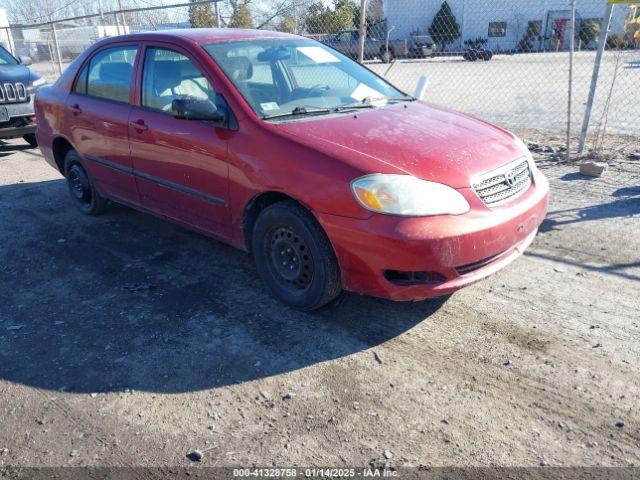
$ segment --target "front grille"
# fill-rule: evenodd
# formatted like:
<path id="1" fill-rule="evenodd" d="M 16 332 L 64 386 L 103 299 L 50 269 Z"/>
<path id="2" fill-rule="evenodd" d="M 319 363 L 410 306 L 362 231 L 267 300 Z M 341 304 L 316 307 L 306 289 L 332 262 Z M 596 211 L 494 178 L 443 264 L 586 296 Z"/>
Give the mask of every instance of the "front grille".
<path id="1" fill-rule="evenodd" d="M 487 177 L 482 179 L 473 185 L 474 190 L 484 203 L 490 205 L 506 200 L 512 197 L 523 191 L 531 185 L 531 173 L 528 161 L 526 159 L 500 173 L 490 173 Z"/>
<path id="2" fill-rule="evenodd" d="M 29 96 L 27 90 L 26 86 L 22 83 L 18 82 L 19 83 L 8 83 L 0 84 L 0 103 L 10 103 L 23 102 L 27 101 Z"/>

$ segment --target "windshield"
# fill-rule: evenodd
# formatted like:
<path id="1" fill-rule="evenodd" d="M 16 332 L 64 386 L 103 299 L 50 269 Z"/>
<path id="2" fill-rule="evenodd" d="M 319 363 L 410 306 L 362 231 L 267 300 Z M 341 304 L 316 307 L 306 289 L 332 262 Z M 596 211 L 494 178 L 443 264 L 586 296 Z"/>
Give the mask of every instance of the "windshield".
<path id="1" fill-rule="evenodd" d="M 367 69 L 339 53 L 315 41 L 291 39 L 260 39 L 248 41 L 221 42 L 205 45 L 205 49 L 217 63 L 257 114 L 263 118 L 286 116 L 290 114 L 306 114 L 331 113 L 341 108 L 358 104 L 371 106 L 384 104 L 390 101 L 410 98 Z"/>
<path id="2" fill-rule="evenodd" d="M 0 65 L 16 65 L 19 63 L 4 47 L 0 46 Z"/>

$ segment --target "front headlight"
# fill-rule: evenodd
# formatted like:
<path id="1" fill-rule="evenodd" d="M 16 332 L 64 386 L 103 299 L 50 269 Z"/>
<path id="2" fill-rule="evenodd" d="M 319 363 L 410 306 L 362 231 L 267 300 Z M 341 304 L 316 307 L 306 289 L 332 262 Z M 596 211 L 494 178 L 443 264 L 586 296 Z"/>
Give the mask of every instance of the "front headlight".
<path id="1" fill-rule="evenodd" d="M 443 184 L 422 180 L 409 175 L 379 174 L 371 174 L 356 179 L 352 182 L 351 187 L 356 200 L 366 209 L 379 213 L 406 216 L 428 216 L 446 214 L 462 214 L 468 212 L 470 208 L 464 196 L 454 189 Z"/>

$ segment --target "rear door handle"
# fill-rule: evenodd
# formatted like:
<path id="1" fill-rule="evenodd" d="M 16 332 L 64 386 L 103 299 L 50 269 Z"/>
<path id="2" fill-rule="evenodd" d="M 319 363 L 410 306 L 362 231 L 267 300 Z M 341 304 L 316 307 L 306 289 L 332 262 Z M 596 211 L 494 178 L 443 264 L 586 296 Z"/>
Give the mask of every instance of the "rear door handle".
<path id="1" fill-rule="evenodd" d="M 83 112 L 82 111 L 82 110 L 78 104 L 75 104 L 70 107 L 70 111 L 71 111 L 73 115 L 77 115 Z"/>
<path id="2" fill-rule="evenodd" d="M 141 132 L 148 130 L 148 126 L 146 125 L 142 119 L 140 119 L 135 121 L 129 122 L 129 125 L 135 129 L 136 131 Z"/>

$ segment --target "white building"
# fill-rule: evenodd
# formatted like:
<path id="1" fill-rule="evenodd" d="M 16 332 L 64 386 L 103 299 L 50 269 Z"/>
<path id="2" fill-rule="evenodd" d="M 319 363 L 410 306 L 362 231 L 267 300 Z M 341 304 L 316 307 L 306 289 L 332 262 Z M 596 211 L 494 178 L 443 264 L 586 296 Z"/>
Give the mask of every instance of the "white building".
<path id="1" fill-rule="evenodd" d="M 536 22 L 540 35 L 533 43 L 533 50 L 553 50 L 557 48 L 564 49 L 568 46 L 571 13 L 569 0 L 447 0 L 460 27 L 461 38 L 445 48 L 455 50 L 463 49 L 464 41 L 479 38 L 488 39 L 486 47 L 495 51 L 507 51 L 516 49 L 530 22 Z M 426 33 L 444 0 L 383 0 L 383 9 L 389 27 L 395 26 L 391 38 L 408 38 L 415 32 Z M 606 0 L 576 0 L 577 31 L 581 20 L 602 20 L 606 5 Z M 627 5 L 615 5 L 611 31 L 617 33 L 622 33 L 625 19 L 629 11 Z"/>

